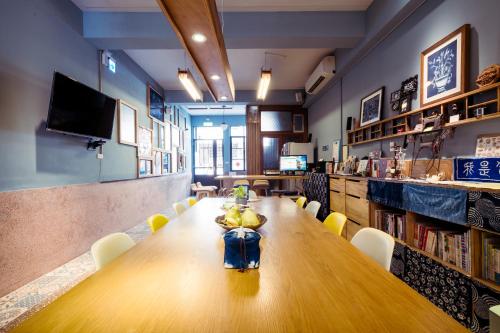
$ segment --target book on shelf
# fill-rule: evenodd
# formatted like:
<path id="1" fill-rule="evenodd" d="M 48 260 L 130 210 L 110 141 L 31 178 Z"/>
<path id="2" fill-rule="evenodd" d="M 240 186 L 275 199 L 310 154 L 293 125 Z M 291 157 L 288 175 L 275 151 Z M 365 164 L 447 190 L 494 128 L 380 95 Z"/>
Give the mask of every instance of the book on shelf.
<path id="1" fill-rule="evenodd" d="M 406 229 L 406 215 L 392 211 L 386 210 L 375 210 L 375 227 L 380 230 L 381 230 L 402 241 L 405 241 Z"/>
<path id="2" fill-rule="evenodd" d="M 482 252 L 483 263 L 482 271 L 482 275 L 484 279 L 490 280 L 500 285 L 500 237 L 483 237 Z"/>
<path id="3" fill-rule="evenodd" d="M 470 231 L 445 230 L 431 223 L 420 222 L 414 224 L 413 235 L 413 246 L 442 260 L 468 272 L 471 270 L 470 232 Z"/>

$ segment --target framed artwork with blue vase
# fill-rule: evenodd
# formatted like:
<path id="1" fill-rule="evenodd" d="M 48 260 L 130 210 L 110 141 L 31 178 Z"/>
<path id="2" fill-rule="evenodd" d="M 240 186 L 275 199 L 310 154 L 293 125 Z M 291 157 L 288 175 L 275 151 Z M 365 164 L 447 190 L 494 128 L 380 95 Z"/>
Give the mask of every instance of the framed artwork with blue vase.
<path id="1" fill-rule="evenodd" d="M 465 24 L 422 52 L 420 64 L 421 69 L 420 98 L 420 106 L 424 106 L 465 92 L 467 88 L 469 65 L 469 38 L 470 24 Z"/>

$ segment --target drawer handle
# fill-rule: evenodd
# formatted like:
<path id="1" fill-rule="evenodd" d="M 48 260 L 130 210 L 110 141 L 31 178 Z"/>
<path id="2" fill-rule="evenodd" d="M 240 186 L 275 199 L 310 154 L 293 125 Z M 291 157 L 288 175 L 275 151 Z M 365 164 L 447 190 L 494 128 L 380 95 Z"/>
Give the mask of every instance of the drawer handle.
<path id="1" fill-rule="evenodd" d="M 347 192 L 346 196 L 347 195 L 354 198 L 359 199 L 361 199 L 361 197 L 355 195 L 349 194 Z"/>
<path id="2" fill-rule="evenodd" d="M 340 193 L 340 191 L 336 190 L 331 190 L 331 191 L 336 193 Z"/>
<path id="3" fill-rule="evenodd" d="M 347 181 L 358 183 L 361 181 L 359 180 L 347 179 Z"/>

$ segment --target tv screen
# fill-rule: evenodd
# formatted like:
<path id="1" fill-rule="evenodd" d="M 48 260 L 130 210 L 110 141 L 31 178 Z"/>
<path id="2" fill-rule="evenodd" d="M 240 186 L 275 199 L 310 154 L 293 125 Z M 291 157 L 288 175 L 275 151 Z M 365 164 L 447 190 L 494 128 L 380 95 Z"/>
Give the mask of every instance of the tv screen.
<path id="1" fill-rule="evenodd" d="M 47 122 L 47 130 L 55 131 L 65 133 L 92 138 L 107 139 L 111 139 L 115 112 L 116 100 L 101 93 L 56 71 L 53 78 L 52 91 Z"/>
<path id="2" fill-rule="evenodd" d="M 292 155 L 288 156 L 280 156 L 280 171 L 306 171 L 307 169 L 307 155 Z"/>

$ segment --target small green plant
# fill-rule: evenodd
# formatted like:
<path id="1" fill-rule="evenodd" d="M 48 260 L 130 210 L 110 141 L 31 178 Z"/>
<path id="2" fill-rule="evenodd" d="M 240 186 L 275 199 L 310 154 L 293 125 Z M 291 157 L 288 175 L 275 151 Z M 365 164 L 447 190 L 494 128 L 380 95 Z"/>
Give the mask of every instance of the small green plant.
<path id="1" fill-rule="evenodd" d="M 233 189 L 233 194 L 235 198 L 242 199 L 246 198 L 246 193 L 245 188 L 244 186 L 240 186 L 238 187 Z"/>

